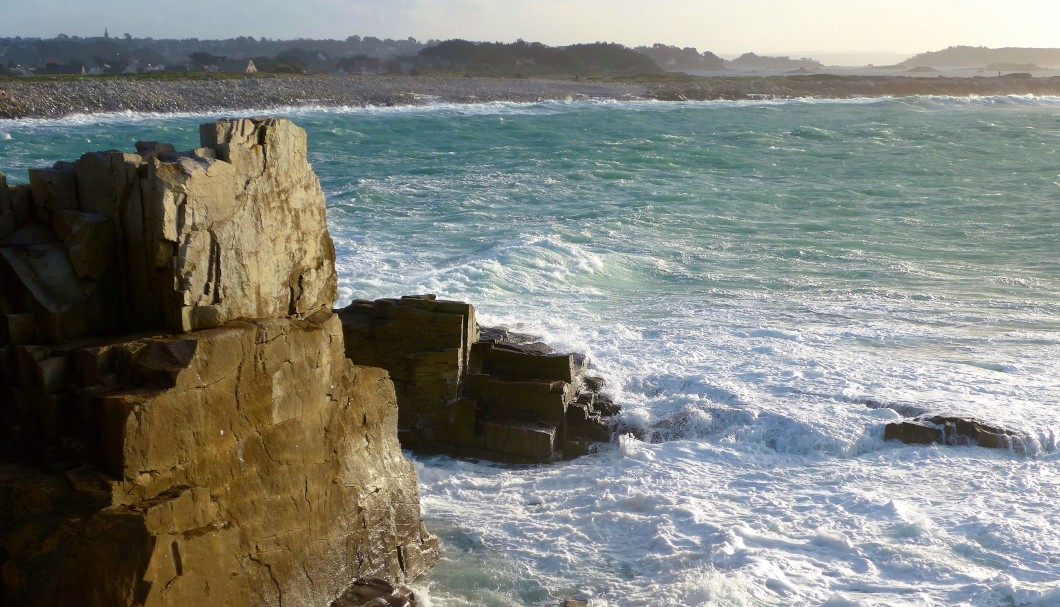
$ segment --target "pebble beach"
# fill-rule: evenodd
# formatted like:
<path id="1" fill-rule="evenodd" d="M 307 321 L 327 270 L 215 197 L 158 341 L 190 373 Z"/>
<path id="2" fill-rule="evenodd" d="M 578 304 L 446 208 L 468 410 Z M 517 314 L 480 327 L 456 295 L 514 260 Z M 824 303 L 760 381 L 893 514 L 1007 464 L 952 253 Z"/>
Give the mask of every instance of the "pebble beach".
<path id="1" fill-rule="evenodd" d="M 643 85 L 628 84 L 488 78 L 380 76 L 295 76 L 291 77 L 173 78 L 111 77 L 19 78 L 0 82 L 0 87 L 6 94 L 0 97 L 0 118 L 52 118 L 81 113 L 121 112 L 199 112 L 303 106 L 360 106 L 423 105 L 431 103 L 479 103 L 501 101 L 524 102 L 572 99 L 627 99 L 644 97 L 647 92 Z"/>
<path id="2" fill-rule="evenodd" d="M 365 76 L 335 75 L 275 76 L 218 76 L 188 75 L 155 77 L 131 76 L 34 77 L 0 79 L 0 119 L 54 118 L 76 114 L 111 112 L 201 112 L 307 106 L 361 106 L 424 105 L 434 103 L 535 102 L 549 100 L 620 99 L 654 99 L 663 101 L 870 97 L 922 95 L 965 96 L 1021 95 L 1060 96 L 1060 77 L 966 77 L 840 76 L 822 73 L 809 75 L 693 77 L 680 75 L 650 76 L 637 78 L 557 80 L 438 76 Z"/>

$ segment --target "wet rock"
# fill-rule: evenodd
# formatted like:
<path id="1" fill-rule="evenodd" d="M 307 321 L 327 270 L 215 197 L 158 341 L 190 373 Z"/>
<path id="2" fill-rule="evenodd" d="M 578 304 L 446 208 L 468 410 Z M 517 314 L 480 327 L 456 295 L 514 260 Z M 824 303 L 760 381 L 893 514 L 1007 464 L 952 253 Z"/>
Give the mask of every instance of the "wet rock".
<path id="1" fill-rule="evenodd" d="M 886 424 L 884 438 L 888 440 L 897 440 L 909 444 L 917 444 L 976 445 L 988 448 L 1012 448 L 1018 445 L 1018 435 L 1014 432 L 1002 428 L 991 426 L 974 419 L 942 416 L 928 416 Z"/>
<path id="2" fill-rule="evenodd" d="M 410 590 L 396 588 L 385 580 L 377 578 L 357 578 L 340 596 L 330 603 L 329 607 L 416 607 L 415 596 Z"/>
<path id="3" fill-rule="evenodd" d="M 337 312 L 342 320 L 348 355 L 354 362 L 388 369 L 397 387 L 402 446 L 415 450 L 523 464 L 537 464 L 591 453 L 595 444 L 610 440 L 611 428 L 607 416 L 617 413 L 617 406 L 596 391 L 604 381 L 587 375 L 588 360 L 581 356 L 557 353 L 532 337 L 500 329 L 479 329 L 472 306 L 465 303 L 438 300 L 431 295 L 373 301 L 357 301 Z"/>
<path id="4" fill-rule="evenodd" d="M 556 352 L 551 347 L 544 343 L 539 341 L 537 337 L 529 334 L 514 332 L 504 327 L 480 327 L 480 341 L 506 345 L 516 347 L 522 351 L 533 352 L 540 354 L 552 354 Z"/>

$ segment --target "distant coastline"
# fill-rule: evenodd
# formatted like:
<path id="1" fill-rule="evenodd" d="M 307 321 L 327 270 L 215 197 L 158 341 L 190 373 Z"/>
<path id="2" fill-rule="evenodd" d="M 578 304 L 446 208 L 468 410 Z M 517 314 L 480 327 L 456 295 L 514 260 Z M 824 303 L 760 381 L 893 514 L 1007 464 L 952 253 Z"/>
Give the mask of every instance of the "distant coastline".
<path id="1" fill-rule="evenodd" d="M 839 76 L 830 74 L 805 74 L 781 76 L 703 77 L 670 74 L 592 79 L 535 79 L 441 76 L 366 76 L 304 75 L 294 76 L 190 75 L 155 77 L 131 76 L 92 76 L 0 78 L 0 119 L 57 118 L 70 115 L 128 111 L 165 113 L 258 110 L 265 111 L 283 107 L 322 106 L 326 107 L 416 105 L 443 103 L 525 102 L 596 99 L 681 101 L 686 100 L 729 100 L 874 97 L 924 95 L 968 96 L 1017 95 L 1060 96 L 1060 77 L 1036 78 L 1020 74 L 992 77 Z"/>

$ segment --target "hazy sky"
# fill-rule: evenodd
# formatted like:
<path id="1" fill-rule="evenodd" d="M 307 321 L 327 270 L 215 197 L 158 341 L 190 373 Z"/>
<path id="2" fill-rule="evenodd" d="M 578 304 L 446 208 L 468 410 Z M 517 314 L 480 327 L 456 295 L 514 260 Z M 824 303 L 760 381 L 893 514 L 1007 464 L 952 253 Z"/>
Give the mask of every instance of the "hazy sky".
<path id="1" fill-rule="evenodd" d="M 728 54 L 746 52 L 797 54 L 801 53 L 886 51 L 909 54 L 956 45 L 1060 47 L 1060 0 L 589 0 L 105 0 L 0 0 L 0 36 L 100 35 L 106 26 L 113 36 L 128 32 L 136 37 L 225 38 L 243 35 L 274 38 L 344 38 L 353 34 L 395 38 L 463 38 L 472 40 L 511 41 L 519 38 L 551 44 L 610 41 L 633 45 L 662 42 Z"/>

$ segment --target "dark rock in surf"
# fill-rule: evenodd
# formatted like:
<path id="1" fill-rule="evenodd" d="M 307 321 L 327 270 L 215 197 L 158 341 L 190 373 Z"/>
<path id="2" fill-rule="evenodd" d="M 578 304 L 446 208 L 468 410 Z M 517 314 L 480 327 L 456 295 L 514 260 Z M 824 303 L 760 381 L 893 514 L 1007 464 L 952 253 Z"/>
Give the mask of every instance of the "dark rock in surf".
<path id="1" fill-rule="evenodd" d="M 396 386 L 399 409 L 399 436 L 405 449 L 521 464 L 538 464 L 590 454 L 595 444 L 611 440 L 610 418 L 619 408 L 599 391 L 604 381 L 588 374 L 589 361 L 582 355 L 555 352 L 534 337 L 500 328 L 479 329 L 473 306 L 460 302 L 438 300 L 430 295 L 356 302 L 337 312 L 342 322 L 347 356 L 357 363 L 387 368 Z"/>
<path id="2" fill-rule="evenodd" d="M 1009 430 L 988 425 L 974 419 L 943 416 L 930 416 L 886 424 L 884 438 L 888 440 L 897 440 L 909 444 L 975 445 L 987 448 L 1014 448 L 1017 444 L 1017 434 Z"/>
<path id="3" fill-rule="evenodd" d="M 329 607 L 416 607 L 415 596 L 410 590 L 396 588 L 385 580 L 378 578 L 357 578 L 340 596 L 330 603 Z"/>

